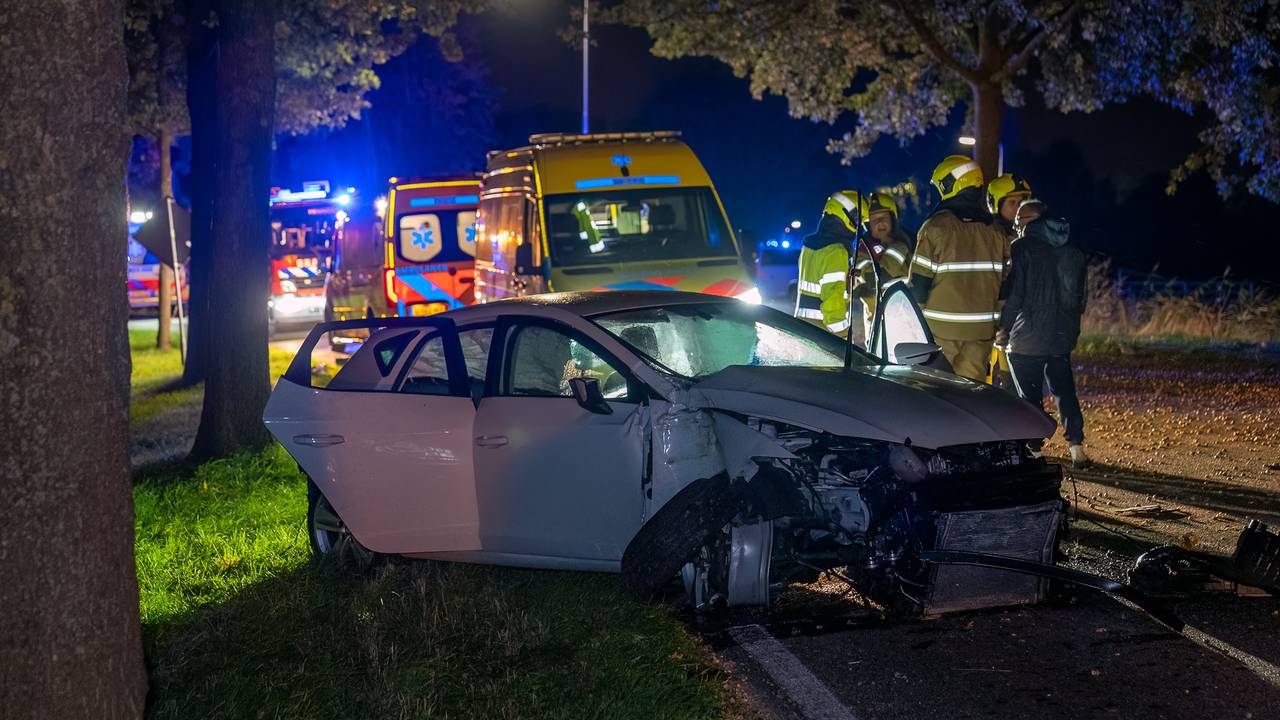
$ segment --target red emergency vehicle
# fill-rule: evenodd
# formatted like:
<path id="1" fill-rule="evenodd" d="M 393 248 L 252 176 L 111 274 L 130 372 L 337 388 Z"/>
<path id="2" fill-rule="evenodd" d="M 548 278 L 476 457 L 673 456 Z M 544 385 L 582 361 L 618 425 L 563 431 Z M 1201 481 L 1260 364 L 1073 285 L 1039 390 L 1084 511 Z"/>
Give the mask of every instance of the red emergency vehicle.
<path id="1" fill-rule="evenodd" d="M 347 210 L 355 201 L 355 188 L 331 189 L 328 181 L 309 181 L 299 191 L 273 186 L 269 202 L 272 236 L 270 255 L 271 261 L 271 293 L 268 305 L 269 320 L 272 331 L 283 325 L 307 325 L 322 321 L 325 315 L 325 284 L 333 262 L 334 251 L 343 226 L 350 219 Z"/>

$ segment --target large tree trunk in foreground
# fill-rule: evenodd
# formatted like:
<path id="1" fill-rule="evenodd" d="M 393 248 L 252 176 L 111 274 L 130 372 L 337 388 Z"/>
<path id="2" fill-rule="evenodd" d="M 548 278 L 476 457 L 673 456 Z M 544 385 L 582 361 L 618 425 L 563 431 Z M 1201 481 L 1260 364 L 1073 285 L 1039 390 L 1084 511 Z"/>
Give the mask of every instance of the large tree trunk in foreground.
<path id="1" fill-rule="evenodd" d="M 7 718 L 141 718 L 146 687 L 139 622 L 128 455 L 127 405 L 130 362 L 127 336 L 125 167 L 129 146 L 124 128 L 127 74 L 122 33 L 123 0 L 81 0 L 57 3 L 9 0 L 0 12 L 0 105 L 6 114 L 0 125 L 0 223 L 7 237 L 0 243 L 0 537 L 0 714 Z"/>
<path id="2" fill-rule="evenodd" d="M 213 218 L 214 249 L 209 260 L 209 307 L 217 310 L 206 316 L 207 337 L 204 403 L 200 426 L 192 453 L 195 458 L 210 458 L 263 447 L 271 440 L 260 418 L 269 393 L 267 305 L 269 294 L 269 264 L 270 226 L 268 206 L 275 95 L 274 58 L 274 4 L 249 0 L 225 0 L 219 3 L 218 47 L 215 120 L 218 139 L 217 167 L 215 171 Z"/>
<path id="3" fill-rule="evenodd" d="M 215 31 L 199 21 L 209 15 L 211 4 L 208 0 L 191 0 L 188 7 L 189 31 L 187 50 L 187 101 L 191 132 L 191 245 L 189 271 L 188 322 L 186 357 L 182 381 L 184 385 L 194 385 L 204 381 L 208 343 L 208 325 L 211 314 L 209 304 L 209 269 L 213 250 L 212 219 L 214 192 L 214 171 L 216 167 L 217 141 L 213 117 L 217 50 Z"/>

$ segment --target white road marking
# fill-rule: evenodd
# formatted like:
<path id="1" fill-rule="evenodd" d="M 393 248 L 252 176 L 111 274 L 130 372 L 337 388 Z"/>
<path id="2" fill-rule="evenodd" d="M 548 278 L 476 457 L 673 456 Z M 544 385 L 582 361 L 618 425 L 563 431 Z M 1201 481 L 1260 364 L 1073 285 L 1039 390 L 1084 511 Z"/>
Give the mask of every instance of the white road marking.
<path id="1" fill-rule="evenodd" d="M 763 627 L 755 624 L 730 628 L 729 633 L 739 645 L 784 691 L 788 697 L 801 711 L 807 720 L 858 720 L 856 715 L 839 701 L 828 688 L 809 671 L 806 667 Z"/>
<path id="2" fill-rule="evenodd" d="M 1280 689 L 1280 667 L 1267 661 L 1257 657 L 1187 624 L 1181 632 L 1184 636 L 1203 647 L 1220 653 L 1236 661 L 1260 678 L 1274 686 Z"/>

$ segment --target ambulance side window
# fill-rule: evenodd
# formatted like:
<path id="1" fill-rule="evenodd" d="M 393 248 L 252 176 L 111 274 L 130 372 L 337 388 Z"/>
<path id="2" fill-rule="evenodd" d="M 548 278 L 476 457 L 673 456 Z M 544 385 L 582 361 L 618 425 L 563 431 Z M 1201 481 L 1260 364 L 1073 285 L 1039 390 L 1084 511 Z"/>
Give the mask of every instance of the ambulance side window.
<path id="1" fill-rule="evenodd" d="M 364 222 L 362 223 L 351 223 L 344 227 L 338 247 L 337 261 L 338 269 L 348 271 L 374 267 L 381 264 L 381 257 L 377 244 L 378 236 L 372 223 Z"/>

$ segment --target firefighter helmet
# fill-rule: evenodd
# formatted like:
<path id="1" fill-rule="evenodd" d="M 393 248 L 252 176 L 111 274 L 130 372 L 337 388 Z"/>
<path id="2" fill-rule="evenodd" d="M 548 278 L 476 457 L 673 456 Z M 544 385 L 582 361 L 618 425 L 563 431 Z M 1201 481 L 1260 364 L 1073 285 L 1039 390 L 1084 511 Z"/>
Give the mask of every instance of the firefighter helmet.
<path id="1" fill-rule="evenodd" d="M 931 176 L 931 182 L 938 190 L 944 200 L 952 197 L 960 191 L 970 187 L 980 187 L 984 184 L 984 180 L 981 168 L 975 160 L 962 155 L 950 155 L 938 164 Z"/>
<path id="2" fill-rule="evenodd" d="M 868 222 L 872 214 L 882 212 L 889 212 L 896 221 L 898 214 L 898 209 L 896 204 L 892 197 L 887 194 L 878 192 L 873 192 L 863 197 L 860 206 L 860 211 L 861 220 L 864 224 Z"/>
<path id="3" fill-rule="evenodd" d="M 1007 197 L 1020 196 L 1024 199 L 1030 196 L 1032 192 L 1032 188 L 1026 179 L 1014 173 L 1004 173 L 991 181 L 987 186 L 987 202 L 988 210 L 993 214 L 998 214 L 1001 203 Z"/>
<path id="4" fill-rule="evenodd" d="M 823 210 L 824 215 L 831 215 L 837 218 L 852 232 L 857 233 L 855 220 L 860 214 L 859 208 L 862 195 L 858 190 L 841 190 L 832 194 L 827 200 Z"/>

